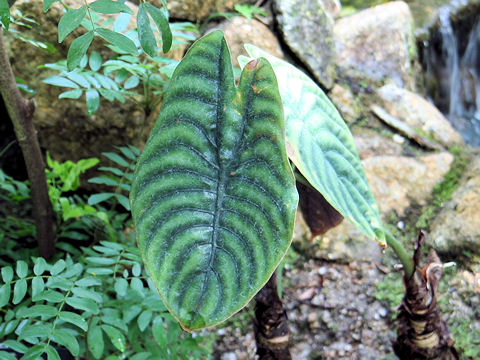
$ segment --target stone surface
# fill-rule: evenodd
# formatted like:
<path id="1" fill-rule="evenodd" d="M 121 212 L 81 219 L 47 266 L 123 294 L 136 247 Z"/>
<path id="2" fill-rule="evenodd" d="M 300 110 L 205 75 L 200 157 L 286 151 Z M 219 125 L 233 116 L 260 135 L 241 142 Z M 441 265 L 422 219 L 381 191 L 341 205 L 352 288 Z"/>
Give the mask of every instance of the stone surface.
<path id="1" fill-rule="evenodd" d="M 333 22 L 332 17 L 326 13 L 324 6 L 323 1 L 319 0 L 304 1 L 302 0 L 274 0 L 274 9 L 281 34 L 286 43 L 293 52 L 312 73 L 322 86 L 329 89 L 333 86 L 334 70 L 334 53 Z"/>
<path id="2" fill-rule="evenodd" d="M 248 19 L 242 16 L 236 16 L 219 24 L 216 28 L 223 31 L 230 50 L 233 65 L 239 67 L 237 59 L 239 55 L 247 55 L 243 45 L 249 43 L 257 46 L 273 55 L 282 58 L 283 54 L 279 43 L 275 35 L 271 32 L 269 28 L 259 21 L 254 19 Z"/>
<path id="3" fill-rule="evenodd" d="M 477 254 L 480 247 L 480 159 L 477 155 L 470 167 L 469 171 L 465 175 L 458 188 L 452 195 L 452 200 L 446 203 L 440 213 L 433 222 L 431 233 L 428 238 L 434 243 L 434 248 L 439 252 L 451 255 L 461 255 L 464 250 L 470 251 Z"/>
<path id="4" fill-rule="evenodd" d="M 392 156 L 400 156 L 402 153 L 402 146 L 398 143 L 393 140 L 389 137 L 380 134 L 372 130 L 362 128 L 354 132 L 354 140 L 356 148 L 361 160 L 368 158 L 373 157 L 379 154 L 383 155 Z"/>
<path id="5" fill-rule="evenodd" d="M 387 84 L 377 91 L 379 97 L 383 102 L 383 107 L 393 116 L 405 123 L 405 124 L 418 131 L 419 135 L 426 136 L 434 140 L 447 147 L 454 145 L 461 145 L 463 141 L 459 133 L 457 133 L 450 123 L 441 113 L 437 108 L 419 95 L 410 91 L 398 87 L 393 84 Z"/>
<path id="6" fill-rule="evenodd" d="M 198 20 L 203 20 L 211 14 L 215 12 L 225 12 L 234 10 L 234 4 L 254 4 L 256 0 L 169 0 L 167 3 L 170 17 L 171 19 L 186 20 L 194 22 Z M 157 6 L 161 7 L 161 0 L 153 0 L 152 3 Z"/>
<path id="7" fill-rule="evenodd" d="M 340 113 L 345 121 L 350 124 L 357 120 L 361 115 L 361 108 L 356 99 L 353 93 L 349 87 L 338 84 L 335 84 L 331 90 L 327 95 Z"/>
<path id="8" fill-rule="evenodd" d="M 384 220 L 393 212 L 400 216 L 404 216 L 407 208 L 413 204 L 425 205 L 430 198 L 434 187 L 440 182 L 448 171 L 453 160 L 453 156 L 449 152 L 444 152 L 415 158 L 398 156 L 376 156 L 368 158 L 362 161 L 372 191 L 380 210 L 381 216 Z M 324 235 L 316 238 L 312 244 L 305 241 L 310 234 L 302 218 L 297 216 L 294 241 L 296 247 L 314 254 L 315 257 L 339 261 L 371 261 L 380 257 L 381 249 L 375 242 L 365 236 L 353 225 L 346 221 L 329 231 Z"/>
<path id="9" fill-rule="evenodd" d="M 416 55 L 415 42 L 412 30 L 413 20 L 408 5 L 402 1 L 396 1 L 364 10 L 348 17 L 342 18 L 335 23 L 334 30 L 336 38 L 336 54 L 335 62 L 339 76 L 346 76 L 376 84 L 390 80 L 408 89 L 414 89 L 414 81 L 412 61 Z"/>
<path id="10" fill-rule="evenodd" d="M 322 0 L 324 7 L 325 11 L 334 19 L 338 18 L 340 15 L 342 7 L 341 4 L 340 0 Z"/>
<path id="11" fill-rule="evenodd" d="M 40 70 L 36 67 L 47 63 L 53 63 L 66 58 L 69 44 L 80 34 L 82 30 L 75 30 L 74 35 L 70 35 L 60 44 L 55 44 L 57 51 L 53 54 L 37 48 L 18 40 L 10 39 L 8 43 L 10 60 L 15 74 L 24 80 L 31 87 L 38 92 L 35 96 L 36 108 L 34 115 L 34 121 L 42 148 L 48 149 L 53 158 L 60 161 L 73 160 L 100 155 L 103 151 L 111 151 L 115 145 L 121 145 L 132 144 L 140 147 L 146 138 L 150 128 L 156 117 L 151 115 L 150 120 L 145 121 L 142 109 L 132 101 L 128 101 L 124 104 L 117 102 L 112 103 L 102 98 L 99 110 L 92 116 L 88 116 L 84 96 L 77 100 L 67 99 L 58 99 L 58 95 L 66 89 L 45 84 L 41 81 L 49 76 L 58 74 L 47 69 Z M 30 14 L 40 24 L 33 27 L 28 36 L 40 41 L 51 41 L 57 38 L 57 29 L 56 25 L 63 13 L 63 8 L 56 2 L 47 14 L 43 12 L 43 1 L 17 0 L 14 7 L 19 9 L 25 14 Z M 100 39 L 95 39 L 89 52 L 93 49 L 99 51 L 105 61 L 113 54 Z M 78 8 L 85 3 L 80 0 L 68 0 L 67 4 L 73 8 Z M 134 16 L 129 27 L 135 27 Z M 135 11 L 135 5 L 129 4 Z"/>

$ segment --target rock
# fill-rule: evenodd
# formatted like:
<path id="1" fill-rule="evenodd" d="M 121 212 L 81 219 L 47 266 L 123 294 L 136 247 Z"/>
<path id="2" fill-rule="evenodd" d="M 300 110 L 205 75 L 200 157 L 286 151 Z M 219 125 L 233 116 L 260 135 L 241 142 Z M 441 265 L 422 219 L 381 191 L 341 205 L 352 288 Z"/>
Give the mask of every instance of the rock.
<path id="1" fill-rule="evenodd" d="M 206 19 L 211 14 L 215 12 L 225 12 L 234 10 L 234 5 L 239 4 L 254 4 L 256 0 L 177 0 L 170 0 L 167 2 L 170 18 L 175 19 L 188 20 L 194 22 Z M 161 0 L 153 0 L 152 4 L 160 7 L 162 3 Z"/>
<path id="2" fill-rule="evenodd" d="M 388 137 L 371 130 L 362 128 L 360 131 L 354 131 L 354 140 L 356 148 L 361 160 L 368 158 L 373 157 L 377 155 L 400 156 L 402 152 L 402 146 Z"/>
<path id="3" fill-rule="evenodd" d="M 323 0 L 323 3 L 325 11 L 334 19 L 338 18 L 340 15 L 342 7 L 341 4 L 340 0 Z"/>
<path id="4" fill-rule="evenodd" d="M 339 19 L 334 26 L 334 33 L 337 39 L 335 63 L 340 77 L 349 76 L 366 83 L 380 84 L 390 80 L 398 85 L 410 89 L 414 88 L 414 78 L 412 62 L 416 55 L 415 40 L 412 30 L 413 20 L 408 5 L 402 1 L 395 1 L 364 10 L 351 16 Z"/>
<path id="5" fill-rule="evenodd" d="M 464 177 L 456 191 L 453 194 L 450 201 L 445 204 L 441 212 L 434 220 L 431 228 L 431 232 L 427 239 L 431 239 L 434 245 L 435 250 L 441 253 L 445 253 L 450 256 L 461 255 L 463 251 L 470 251 L 477 254 L 480 246 L 480 159 L 478 155 L 473 161 L 470 168 Z"/>
<path id="6" fill-rule="evenodd" d="M 410 127 L 417 131 L 419 135 L 426 136 L 447 147 L 463 144 L 463 141 L 459 133 L 457 133 L 450 123 L 441 113 L 437 108 L 419 95 L 415 93 L 396 86 L 393 84 L 387 84 L 377 91 L 378 96 L 383 102 L 383 106 L 388 113 L 403 122 Z"/>
<path id="7" fill-rule="evenodd" d="M 224 21 L 216 27 L 224 32 L 226 40 L 229 46 L 233 65 L 239 67 L 237 59 L 240 54 L 247 55 L 243 45 L 249 43 L 257 46 L 275 56 L 282 58 L 283 54 L 279 43 L 275 35 L 271 32 L 269 28 L 259 21 L 254 19 L 248 19 L 242 16 L 237 16 L 225 21 Z"/>
<path id="8" fill-rule="evenodd" d="M 68 49 L 75 36 L 69 35 L 63 43 L 55 45 L 57 50 L 54 54 L 44 51 L 18 40 L 9 40 L 9 53 L 14 73 L 38 92 L 35 96 L 36 108 L 34 115 L 34 123 L 38 132 L 41 147 L 48 150 L 53 158 L 60 161 L 73 160 L 95 156 L 99 156 L 103 151 L 111 151 L 115 145 L 124 145 L 129 144 L 141 146 L 147 135 L 156 117 L 152 115 L 149 120 L 145 121 L 142 109 L 132 101 L 127 100 L 125 104 L 117 102 L 111 103 L 102 98 L 99 110 L 92 116 L 88 116 L 84 96 L 77 100 L 67 99 L 58 99 L 58 95 L 66 89 L 45 84 L 41 80 L 57 73 L 47 70 L 40 70 L 36 67 L 47 63 L 53 63 L 66 58 Z M 39 41 L 51 41 L 57 38 L 57 29 L 56 25 L 63 14 L 63 7 L 58 3 L 54 3 L 49 12 L 43 13 L 43 1 L 17 0 L 14 7 L 31 16 L 40 24 L 34 26 L 27 35 Z M 93 49 L 99 51 L 104 61 L 108 59 L 112 54 L 103 41 L 95 39 L 89 52 Z M 83 0 L 68 0 L 67 4 L 72 8 L 78 8 L 84 4 Z M 130 27 L 135 27 L 135 17 L 132 17 Z M 76 30 L 74 35 L 80 35 L 82 30 Z M 131 8 L 135 9 L 135 5 L 128 3 Z"/>
<path id="9" fill-rule="evenodd" d="M 350 124 L 358 120 L 361 116 L 361 105 L 357 101 L 353 93 L 349 87 L 340 85 L 336 83 L 328 94 L 328 96 L 332 102 L 336 107 L 342 116 L 346 123 Z"/>
<path id="10" fill-rule="evenodd" d="M 302 0 L 274 0 L 274 9 L 282 37 L 293 52 L 313 74 L 323 87 L 328 89 L 332 87 L 334 75 L 334 53 L 333 22 L 332 17 L 326 13 L 323 1 L 319 0 L 304 1 Z"/>
<path id="11" fill-rule="evenodd" d="M 396 156 L 378 156 L 367 158 L 362 162 L 374 196 L 379 207 L 382 219 L 386 219 L 390 213 L 394 212 L 400 216 L 404 216 L 406 209 L 414 203 L 424 205 L 430 199 L 433 189 L 443 178 L 448 171 L 453 160 L 453 156 L 449 152 L 444 152 L 415 158 Z M 313 244 L 306 243 L 305 239 L 310 233 L 304 229 L 303 221 L 297 217 L 295 230 L 294 246 L 302 251 L 312 254 L 313 257 L 339 261 L 371 261 L 379 258 L 381 254 L 381 248 L 372 240 L 368 238 L 352 224 L 346 221 L 315 240 Z"/>

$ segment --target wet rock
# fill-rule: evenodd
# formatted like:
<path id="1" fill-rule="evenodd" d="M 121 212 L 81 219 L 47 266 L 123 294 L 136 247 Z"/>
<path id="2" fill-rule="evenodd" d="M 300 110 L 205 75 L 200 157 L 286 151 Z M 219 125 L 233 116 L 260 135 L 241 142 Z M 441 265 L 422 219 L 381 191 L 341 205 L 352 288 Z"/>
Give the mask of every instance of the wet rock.
<path id="1" fill-rule="evenodd" d="M 459 145 L 463 143 L 461 136 L 452 126 L 436 107 L 419 95 L 415 93 L 396 86 L 392 83 L 384 86 L 377 91 L 379 97 L 383 102 L 383 106 L 387 111 L 390 114 L 418 132 L 418 134 L 430 138 L 447 147 L 454 145 Z"/>
<path id="2" fill-rule="evenodd" d="M 286 43 L 293 52 L 313 74 L 316 79 L 326 88 L 331 88 L 333 84 L 334 72 L 334 53 L 333 22 L 332 17 L 325 11 L 324 2 L 320 0 L 305 1 L 301 0 L 275 0 L 274 5 L 274 9 L 281 34 Z"/>
<path id="3" fill-rule="evenodd" d="M 194 22 L 198 20 L 203 20 L 213 13 L 216 12 L 225 12 L 234 10 L 234 5 L 239 4 L 254 4 L 256 0 L 201 0 L 203 1 L 195 0 L 170 0 L 167 2 L 170 18 L 174 19 L 187 20 Z M 153 0 L 152 3 L 157 6 L 161 7 L 161 0 Z"/>
<path id="4" fill-rule="evenodd" d="M 337 54 L 335 60 L 339 76 L 350 76 L 362 82 L 377 84 L 390 80 L 398 85 L 410 89 L 414 89 L 414 78 L 412 62 L 416 55 L 415 41 L 412 31 L 413 20 L 408 5 L 402 1 L 395 1 L 361 11 L 351 16 L 340 19 L 335 23 L 334 32 L 337 39 L 336 44 L 336 50 Z"/>
<path id="5" fill-rule="evenodd" d="M 435 250 L 442 253 L 447 253 L 450 255 L 462 255 L 462 251 L 471 251 L 477 254 L 480 245 L 480 160 L 477 156 L 473 161 L 469 170 L 465 175 L 458 188 L 452 195 L 452 200 L 446 203 L 440 213 L 433 222 L 431 233 L 428 238 L 434 243 Z"/>
<path id="6" fill-rule="evenodd" d="M 239 67 L 237 59 L 239 55 L 247 55 L 243 45 L 247 43 L 255 45 L 273 55 L 282 58 L 283 54 L 278 40 L 268 27 L 259 21 L 254 19 L 250 19 L 240 16 L 236 16 L 219 24 L 216 28 L 223 31 L 230 50 L 233 65 Z"/>

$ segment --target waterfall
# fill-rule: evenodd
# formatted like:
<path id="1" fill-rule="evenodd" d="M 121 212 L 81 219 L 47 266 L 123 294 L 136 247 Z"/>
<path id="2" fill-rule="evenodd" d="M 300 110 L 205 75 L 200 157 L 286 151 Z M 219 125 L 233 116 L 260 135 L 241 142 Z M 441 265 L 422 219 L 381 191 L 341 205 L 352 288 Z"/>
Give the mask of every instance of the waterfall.
<path id="1" fill-rule="evenodd" d="M 439 9 L 438 18 L 438 28 L 432 33 L 429 41 L 425 44 L 424 55 L 424 62 L 426 69 L 426 87 L 431 99 L 446 116 L 468 144 L 475 146 L 480 146 L 480 42 L 480 22 L 475 14 L 470 15 L 474 17 L 469 32 L 465 32 L 465 26 L 460 26 L 452 22 L 452 6 L 443 6 Z"/>

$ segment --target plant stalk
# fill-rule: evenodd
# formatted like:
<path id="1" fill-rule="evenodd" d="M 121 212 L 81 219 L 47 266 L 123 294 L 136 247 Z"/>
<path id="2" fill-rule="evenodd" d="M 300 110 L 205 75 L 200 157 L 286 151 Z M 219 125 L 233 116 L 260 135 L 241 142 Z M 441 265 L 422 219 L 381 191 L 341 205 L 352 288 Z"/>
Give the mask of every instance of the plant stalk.
<path id="1" fill-rule="evenodd" d="M 281 300 L 278 295 L 277 288 L 277 272 L 275 271 L 270 279 L 255 297 L 255 309 L 254 330 L 257 349 L 257 354 L 260 360 L 291 360 L 289 348 L 291 336 L 288 326 L 288 319 Z"/>
<path id="2" fill-rule="evenodd" d="M 53 223 L 53 212 L 51 203 L 49 198 L 45 170 L 45 166 L 33 121 L 33 116 L 35 108 L 34 101 L 26 99 L 22 96 L 17 86 L 4 43 L 3 38 L 3 28 L 0 26 L 0 93 L 3 98 L 9 116 L 13 124 L 16 137 L 22 151 L 30 183 L 33 206 L 33 211 L 36 227 L 36 234 L 39 250 L 39 255 L 47 259 L 50 258 L 55 254 Z"/>
<path id="3" fill-rule="evenodd" d="M 404 274 L 405 278 L 409 279 L 413 276 L 415 268 L 413 261 L 402 245 L 389 231 L 385 230 L 386 240 L 387 243 L 392 249 L 396 254 L 399 258 L 403 266 Z"/>

